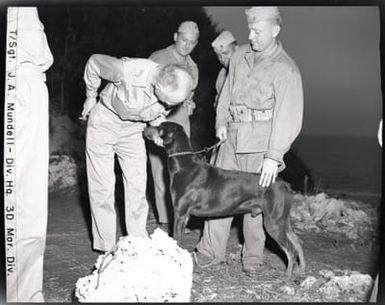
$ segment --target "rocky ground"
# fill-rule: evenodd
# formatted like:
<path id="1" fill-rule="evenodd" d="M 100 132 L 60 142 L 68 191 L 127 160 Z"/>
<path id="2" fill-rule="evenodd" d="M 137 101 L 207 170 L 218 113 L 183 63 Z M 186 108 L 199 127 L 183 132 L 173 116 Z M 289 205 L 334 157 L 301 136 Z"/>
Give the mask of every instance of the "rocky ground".
<path id="1" fill-rule="evenodd" d="M 307 264 L 305 274 L 294 274 L 290 280 L 284 277 L 285 268 L 284 257 L 276 248 L 271 240 L 267 239 L 264 263 L 260 273 L 253 277 L 246 276 L 241 269 L 240 253 L 241 249 L 241 235 L 238 230 L 240 223 L 239 219 L 234 223 L 227 246 L 227 263 L 204 269 L 194 266 L 191 298 L 193 302 L 364 302 L 371 288 L 372 280 L 376 273 L 379 246 L 378 237 L 378 209 L 363 202 L 357 202 L 344 198 L 339 200 L 322 193 L 311 196 L 296 195 L 291 215 L 293 227 L 302 241 Z M 50 162 L 49 199 L 49 213 L 44 270 L 44 294 L 47 302 L 72 303 L 78 302 L 74 293 L 77 280 L 90 274 L 99 255 L 91 250 L 90 216 L 86 185 L 83 150 L 71 148 L 63 141 L 52 147 Z M 196 219 L 189 224 L 190 232 L 184 235 L 183 247 L 192 252 L 200 237 L 200 228 L 201 220 Z M 122 215 L 122 187 L 118 180 L 116 192 L 118 215 Z M 147 228 L 150 235 L 157 226 L 154 214 L 150 208 Z M 122 217 L 117 220 L 118 236 L 124 235 Z"/>
<path id="2" fill-rule="evenodd" d="M 290 279 L 284 278 L 285 264 L 282 256 L 271 241 L 267 241 L 264 264 L 259 274 L 253 277 L 246 276 L 241 270 L 240 252 L 241 248 L 237 225 L 233 226 L 228 244 L 228 259 L 226 264 L 203 269 L 194 266 L 191 302 L 360 302 L 365 301 L 371 285 L 371 278 L 366 275 L 373 276 L 377 270 L 376 263 L 378 252 L 378 247 L 376 211 L 362 203 L 340 201 L 328 197 L 323 193 L 316 196 L 306 197 L 297 194 L 292 216 L 295 229 L 302 241 L 307 265 L 305 274 L 296 274 Z M 49 197 L 49 218 L 44 270 L 44 291 L 47 302 L 60 302 L 77 303 L 74 293 L 75 286 L 78 279 L 90 274 L 99 255 L 91 250 L 88 199 L 83 187 L 72 186 L 64 190 L 51 190 Z M 183 247 L 192 252 L 200 237 L 199 220 L 190 224 L 191 231 L 185 235 Z M 152 233 L 157 225 L 153 214 L 150 210 L 148 222 L 148 232 Z M 118 235 L 122 235 L 122 221 L 118 218 Z M 117 206 L 121 205 L 120 199 Z"/>

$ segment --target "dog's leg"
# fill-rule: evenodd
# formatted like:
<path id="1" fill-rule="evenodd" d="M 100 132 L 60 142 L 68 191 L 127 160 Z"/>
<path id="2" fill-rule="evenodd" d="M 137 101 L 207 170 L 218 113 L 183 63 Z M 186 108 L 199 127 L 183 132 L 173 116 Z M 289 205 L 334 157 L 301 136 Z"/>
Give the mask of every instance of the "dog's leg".
<path id="1" fill-rule="evenodd" d="M 295 256 L 297 256 L 299 265 L 298 264 L 299 271 L 300 273 L 304 273 L 305 271 L 306 264 L 300 239 L 298 237 L 293 230 L 289 222 L 288 225 L 287 235 L 290 242 L 294 248 L 297 255 Z"/>
<path id="2" fill-rule="evenodd" d="M 181 217 L 173 216 L 175 217 L 174 224 L 173 237 L 177 242 L 179 246 L 182 244 L 182 233 L 183 219 L 179 218 Z"/>
<path id="3" fill-rule="evenodd" d="M 182 244 L 182 237 L 184 233 L 184 230 L 189 218 L 190 208 L 189 210 L 190 202 L 190 196 L 186 195 L 176 201 L 174 197 L 173 200 L 174 204 L 174 225 L 173 236 L 177 241 L 179 246 L 183 245 Z"/>
<path id="4" fill-rule="evenodd" d="M 174 232 L 176 232 L 176 235 L 175 233 L 174 237 L 177 241 L 179 246 L 183 245 L 182 244 L 184 231 L 189 219 L 189 218 L 188 214 L 186 217 L 180 218 L 176 221 L 174 223 Z"/>
<path id="5" fill-rule="evenodd" d="M 283 193 L 285 194 L 284 199 L 285 207 L 286 205 L 287 214 L 281 215 L 284 217 L 286 224 L 286 234 L 291 248 L 295 255 L 295 262 L 296 264 L 298 260 L 298 271 L 302 274 L 305 270 L 305 265 L 306 265 L 302 247 L 300 239 L 298 237 L 293 230 L 291 225 L 290 218 L 290 212 L 291 206 L 293 202 L 293 198 L 288 189 Z"/>
<path id="6" fill-rule="evenodd" d="M 285 274 L 287 278 L 291 278 L 293 271 L 294 263 L 295 259 L 294 255 L 287 249 L 288 248 L 282 247 L 288 259 L 288 264 L 286 269 L 286 273 Z"/>
<path id="7" fill-rule="evenodd" d="M 292 247 L 290 246 L 287 234 L 286 233 L 285 226 L 281 219 L 275 220 L 275 222 L 272 221 L 269 215 L 265 213 L 264 218 L 264 222 L 265 228 L 271 237 L 275 240 L 285 253 L 287 258 L 286 277 L 290 278 L 292 274 L 295 258 Z"/>

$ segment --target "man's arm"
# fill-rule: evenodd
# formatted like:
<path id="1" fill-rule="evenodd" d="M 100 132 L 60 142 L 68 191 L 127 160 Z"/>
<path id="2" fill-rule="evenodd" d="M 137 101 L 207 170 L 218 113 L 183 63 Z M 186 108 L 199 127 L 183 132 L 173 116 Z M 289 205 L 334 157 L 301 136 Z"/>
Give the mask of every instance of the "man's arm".
<path id="1" fill-rule="evenodd" d="M 278 166 L 283 164 L 283 155 L 289 150 L 291 145 L 299 133 L 302 125 L 303 113 L 303 93 L 301 77 L 298 71 L 292 70 L 280 75 L 274 85 L 275 89 L 276 102 L 274 107 L 272 129 L 270 137 L 268 150 L 261 165 L 261 175 L 259 184 L 264 187 L 268 187 L 272 182 L 274 183 L 278 174 Z"/>
<path id="2" fill-rule="evenodd" d="M 118 82 L 122 80 L 124 76 L 124 67 L 123 60 L 113 57 L 105 55 L 95 54 L 88 59 L 84 72 L 84 79 L 86 87 L 86 94 L 87 98 L 83 106 L 83 110 L 81 115 L 81 119 L 85 120 L 97 102 L 96 98 L 98 94 L 98 90 L 101 84 L 102 78 L 111 82 Z"/>
<path id="3" fill-rule="evenodd" d="M 274 84 L 275 90 L 276 102 L 274 107 L 272 128 L 268 150 L 264 158 L 269 158 L 277 161 L 283 164 L 283 156 L 289 149 L 301 130 L 303 117 L 303 90 L 301 77 L 298 71 L 293 69 L 284 73 L 278 77 Z"/>
<path id="4" fill-rule="evenodd" d="M 118 82 L 122 80 L 124 76 L 124 61 L 121 59 L 106 55 L 94 54 L 89 59 L 86 65 L 84 73 L 84 79 L 86 87 L 86 93 L 87 97 L 97 98 L 97 91 L 101 83 L 101 78 L 111 82 Z"/>
<path id="5" fill-rule="evenodd" d="M 378 142 L 381 147 L 382 147 L 382 119 L 381 119 L 379 124 L 377 138 L 378 138 Z"/>
<path id="6" fill-rule="evenodd" d="M 229 67 L 229 71 L 226 78 L 224 83 L 222 89 L 219 94 L 218 99 L 216 110 L 216 121 L 215 125 L 216 133 L 216 137 L 220 139 L 221 142 L 224 142 L 227 138 L 227 124 L 230 116 L 229 109 L 231 95 L 232 81 L 236 64 L 235 59 L 233 59 L 237 56 L 232 56 L 230 60 Z"/>

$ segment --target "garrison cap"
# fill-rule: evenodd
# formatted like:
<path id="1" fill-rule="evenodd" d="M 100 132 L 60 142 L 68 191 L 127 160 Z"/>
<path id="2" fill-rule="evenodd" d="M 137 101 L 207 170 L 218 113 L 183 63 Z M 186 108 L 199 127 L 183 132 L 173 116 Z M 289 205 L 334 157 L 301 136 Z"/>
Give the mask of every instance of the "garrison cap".
<path id="1" fill-rule="evenodd" d="M 235 37 L 233 35 L 230 31 L 224 30 L 226 31 L 222 31 L 212 43 L 211 45 L 214 49 L 214 50 L 219 52 L 224 49 L 223 48 L 227 46 L 231 43 L 236 41 Z"/>
<path id="2" fill-rule="evenodd" d="M 246 9 L 245 11 L 248 24 L 249 23 L 253 23 L 264 20 L 273 19 L 277 20 L 278 24 L 280 24 L 282 20 L 280 14 L 279 9 L 276 7 L 261 6 L 259 7 L 251 7 L 250 9 Z"/>
<path id="3" fill-rule="evenodd" d="M 187 33 L 199 35 L 199 29 L 196 23 L 192 21 L 183 21 L 179 26 L 177 32 L 183 33 Z"/>

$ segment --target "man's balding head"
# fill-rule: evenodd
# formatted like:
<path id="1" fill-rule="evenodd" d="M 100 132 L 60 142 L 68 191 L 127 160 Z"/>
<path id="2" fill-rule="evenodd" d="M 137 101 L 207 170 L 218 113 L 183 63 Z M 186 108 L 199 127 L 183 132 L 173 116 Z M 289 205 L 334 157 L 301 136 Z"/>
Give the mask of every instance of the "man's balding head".
<path id="1" fill-rule="evenodd" d="M 159 72 L 157 76 L 155 87 L 155 94 L 159 100 L 171 106 L 179 104 L 188 98 L 191 94 L 192 90 L 193 80 L 190 74 L 182 67 L 176 64 L 170 64 L 161 66 Z"/>

